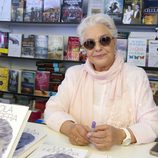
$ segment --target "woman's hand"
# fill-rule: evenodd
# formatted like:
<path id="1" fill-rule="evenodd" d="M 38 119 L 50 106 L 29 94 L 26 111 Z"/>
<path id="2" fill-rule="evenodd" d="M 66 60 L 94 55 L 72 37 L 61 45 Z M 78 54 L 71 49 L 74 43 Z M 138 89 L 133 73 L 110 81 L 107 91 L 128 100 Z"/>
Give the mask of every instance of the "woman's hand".
<path id="1" fill-rule="evenodd" d="M 123 139 L 125 138 L 125 134 L 122 129 L 116 128 L 112 126 L 108 125 L 99 125 L 101 126 L 97 126 L 94 132 L 89 132 L 87 136 L 89 139 L 89 140 L 97 149 L 102 150 L 109 150 L 112 146 L 117 144 L 121 144 Z"/>
<path id="2" fill-rule="evenodd" d="M 74 145 L 78 145 L 82 146 L 90 144 L 89 143 L 89 139 L 88 141 L 87 135 L 90 130 L 89 128 L 80 124 L 76 124 L 76 123 L 69 121 L 67 121 L 62 124 L 64 125 L 62 125 L 60 130 L 61 132 L 62 133 L 68 136 L 69 137 L 69 141 Z"/>

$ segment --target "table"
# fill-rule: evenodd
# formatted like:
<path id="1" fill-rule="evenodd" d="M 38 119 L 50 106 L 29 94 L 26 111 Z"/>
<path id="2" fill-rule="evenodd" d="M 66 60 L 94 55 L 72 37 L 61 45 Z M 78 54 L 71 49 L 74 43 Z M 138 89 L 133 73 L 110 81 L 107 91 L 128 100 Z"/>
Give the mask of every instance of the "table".
<path id="1" fill-rule="evenodd" d="M 154 158 L 156 157 L 151 155 L 150 156 L 149 151 L 151 148 L 155 143 L 155 142 L 147 144 L 138 145 L 134 144 L 129 146 L 115 146 L 110 149 L 112 150 L 106 151 L 100 151 L 94 148 L 95 147 L 85 146 L 75 146 L 70 144 L 68 138 L 64 135 L 60 133 L 56 132 L 49 128 L 45 125 L 41 125 L 44 127 L 48 134 L 46 139 L 44 143 L 50 144 L 61 145 L 76 148 L 84 149 L 88 150 L 88 158 L 94 153 L 102 155 L 105 155 L 112 156 L 112 158 Z"/>

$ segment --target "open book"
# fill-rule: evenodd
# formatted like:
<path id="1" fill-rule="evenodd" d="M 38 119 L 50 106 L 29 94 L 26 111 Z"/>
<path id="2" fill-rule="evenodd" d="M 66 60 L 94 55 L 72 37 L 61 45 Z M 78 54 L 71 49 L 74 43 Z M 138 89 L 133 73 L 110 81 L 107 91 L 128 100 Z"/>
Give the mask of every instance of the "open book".
<path id="1" fill-rule="evenodd" d="M 12 158 L 13 154 L 19 140 L 25 126 L 27 121 L 30 114 L 29 107 L 20 105 L 0 103 L 0 158 Z"/>
<path id="2" fill-rule="evenodd" d="M 76 148 L 74 146 L 74 148 L 62 146 L 60 146 L 49 144 L 42 144 L 36 151 L 31 154 L 28 158 L 50 158 L 48 157 L 54 158 L 52 157 L 56 158 L 58 157 L 69 158 L 86 158 L 87 154 L 88 154 L 88 150 Z"/>
<path id="3" fill-rule="evenodd" d="M 44 130 L 43 126 L 35 123 L 30 123 L 28 122 L 23 132 L 18 144 L 14 153 L 13 158 L 23 158 L 27 157 L 27 156 L 41 145 L 45 139 L 47 135 L 45 130 Z"/>

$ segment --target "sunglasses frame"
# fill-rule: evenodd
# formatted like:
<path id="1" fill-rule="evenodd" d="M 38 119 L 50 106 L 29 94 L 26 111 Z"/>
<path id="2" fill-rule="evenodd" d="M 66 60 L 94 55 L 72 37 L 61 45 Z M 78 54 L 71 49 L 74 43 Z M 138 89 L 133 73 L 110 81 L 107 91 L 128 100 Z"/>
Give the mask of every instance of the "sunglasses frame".
<path id="1" fill-rule="evenodd" d="M 106 46 L 110 45 L 111 41 L 113 41 L 111 40 L 115 38 L 105 35 L 101 35 L 103 36 L 100 36 L 98 40 L 90 39 L 86 39 L 88 40 L 84 41 L 83 46 L 85 49 L 90 50 L 94 49 L 96 45 L 96 42 L 99 42 L 100 45 L 105 47 Z M 104 44 L 103 42 L 103 38 L 105 38 L 105 40 L 107 40 Z M 89 45 L 91 41 L 92 46 L 88 46 L 88 43 Z M 86 45 L 87 43 L 87 47 Z"/>

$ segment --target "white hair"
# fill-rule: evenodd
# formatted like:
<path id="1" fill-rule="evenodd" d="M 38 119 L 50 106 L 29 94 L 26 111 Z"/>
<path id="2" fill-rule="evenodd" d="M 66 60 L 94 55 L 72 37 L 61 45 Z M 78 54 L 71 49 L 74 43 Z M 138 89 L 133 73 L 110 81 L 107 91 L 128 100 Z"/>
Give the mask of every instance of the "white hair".
<path id="1" fill-rule="evenodd" d="M 112 36 L 115 38 L 117 37 L 117 30 L 115 24 L 113 20 L 109 15 L 105 14 L 93 14 L 95 15 L 88 16 L 82 20 L 80 24 L 79 24 L 77 29 L 77 33 L 80 39 L 81 44 L 83 43 L 84 39 L 83 40 L 84 36 L 85 30 L 91 26 L 93 26 L 97 24 L 102 24 L 106 26 L 109 30 Z"/>

